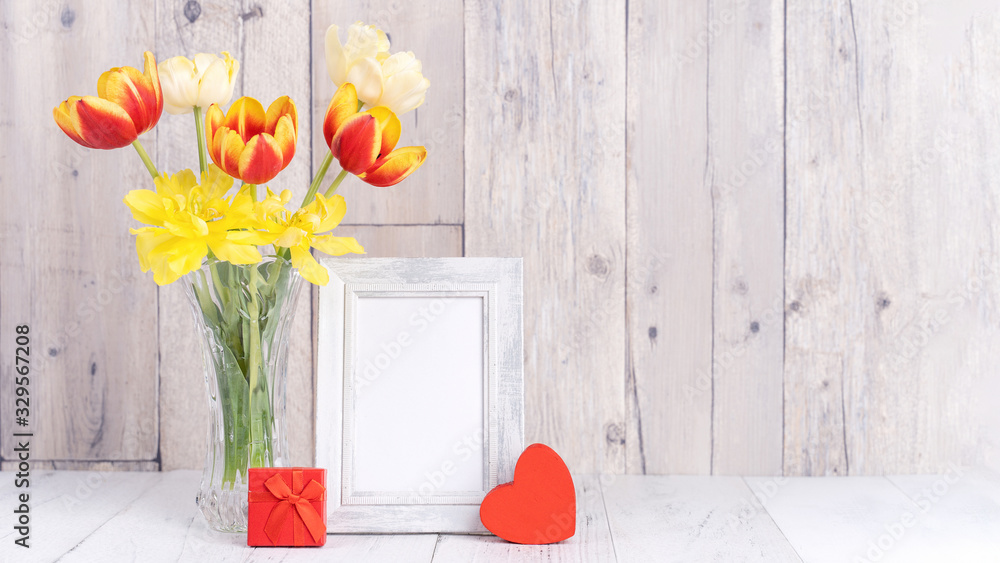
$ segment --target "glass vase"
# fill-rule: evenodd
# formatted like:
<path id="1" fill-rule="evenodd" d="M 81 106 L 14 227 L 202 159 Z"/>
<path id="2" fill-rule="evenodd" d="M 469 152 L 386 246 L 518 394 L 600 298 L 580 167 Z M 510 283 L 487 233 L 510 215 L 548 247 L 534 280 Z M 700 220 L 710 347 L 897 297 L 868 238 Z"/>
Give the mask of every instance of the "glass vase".
<path id="1" fill-rule="evenodd" d="M 206 460 L 197 500 L 200 509 L 213 530 L 239 532 L 247 529 L 248 500 L 247 469 L 251 467 L 282 467 L 287 465 L 287 440 L 285 426 L 285 399 L 288 333 L 302 279 L 287 259 L 271 256 L 254 265 L 235 265 L 210 259 L 199 269 L 187 274 L 183 280 L 201 337 L 210 416 Z"/>

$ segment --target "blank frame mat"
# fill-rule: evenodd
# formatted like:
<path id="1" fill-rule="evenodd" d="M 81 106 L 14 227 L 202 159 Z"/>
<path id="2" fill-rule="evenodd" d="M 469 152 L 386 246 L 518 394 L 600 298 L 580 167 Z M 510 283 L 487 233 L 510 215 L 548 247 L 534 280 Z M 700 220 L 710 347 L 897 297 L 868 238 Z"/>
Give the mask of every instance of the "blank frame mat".
<path id="1" fill-rule="evenodd" d="M 455 399 L 463 397 L 484 397 L 483 298 L 478 296 L 418 297 L 359 297 L 357 303 L 357 346 L 354 378 L 355 394 L 355 445 L 366 445 L 354 451 L 354 490 L 361 492 L 425 492 L 429 489 L 439 492 L 483 491 L 485 487 L 483 443 L 484 402 Z"/>

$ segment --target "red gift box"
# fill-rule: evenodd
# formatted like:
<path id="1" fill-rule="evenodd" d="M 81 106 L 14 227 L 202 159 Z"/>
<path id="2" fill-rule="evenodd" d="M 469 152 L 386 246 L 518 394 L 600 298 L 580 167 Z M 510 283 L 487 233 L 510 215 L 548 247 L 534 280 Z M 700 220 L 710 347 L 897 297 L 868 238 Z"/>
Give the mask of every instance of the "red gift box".
<path id="1" fill-rule="evenodd" d="M 247 541 L 247 546 L 324 546 L 326 538 L 326 491 L 325 484 L 326 470 L 317 468 L 264 468 L 249 468 L 249 507 Z"/>

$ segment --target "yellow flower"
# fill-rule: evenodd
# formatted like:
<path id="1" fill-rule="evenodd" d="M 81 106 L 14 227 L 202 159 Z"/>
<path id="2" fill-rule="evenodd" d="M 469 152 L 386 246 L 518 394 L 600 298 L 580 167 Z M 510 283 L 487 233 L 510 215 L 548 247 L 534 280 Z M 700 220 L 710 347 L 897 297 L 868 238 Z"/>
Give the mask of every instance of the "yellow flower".
<path id="1" fill-rule="evenodd" d="M 350 253 L 363 254 L 365 249 L 352 237 L 337 237 L 326 233 L 338 226 L 346 212 L 346 202 L 340 194 L 328 199 L 317 193 L 315 201 L 291 214 L 284 206 L 292 196 L 290 190 L 285 190 L 278 196 L 268 190 L 268 196 L 256 205 L 254 216 L 256 221 L 255 230 L 232 233 L 229 239 L 249 244 L 273 244 L 276 248 L 289 248 L 292 264 L 305 279 L 317 285 L 326 285 L 329 281 L 329 274 L 310 253 L 310 248 L 315 248 L 330 255 L 339 256 Z"/>
<path id="2" fill-rule="evenodd" d="M 226 200 L 225 196 L 234 180 L 212 164 L 209 171 L 203 174 L 200 185 L 192 171 L 186 170 L 172 176 L 163 175 L 155 179 L 156 191 L 141 189 L 128 192 L 124 201 L 130 208 L 135 219 L 150 226 L 129 230 L 136 235 L 136 247 L 142 271 L 153 270 L 155 283 L 165 285 L 200 267 L 210 248 L 217 259 L 237 264 L 252 264 L 261 261 L 261 255 L 255 246 L 234 240 L 235 230 L 250 226 L 253 221 L 254 204 L 249 194 L 243 191 Z"/>

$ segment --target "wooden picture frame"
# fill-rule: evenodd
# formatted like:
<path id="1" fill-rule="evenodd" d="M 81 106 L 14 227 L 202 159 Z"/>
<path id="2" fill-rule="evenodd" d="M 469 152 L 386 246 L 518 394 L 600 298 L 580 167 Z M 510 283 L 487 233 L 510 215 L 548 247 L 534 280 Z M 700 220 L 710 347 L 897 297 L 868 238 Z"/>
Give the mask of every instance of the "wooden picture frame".
<path id="1" fill-rule="evenodd" d="M 319 289 L 316 389 L 316 466 L 328 469 L 328 533 L 485 533 L 479 518 L 479 503 L 495 485 L 513 480 L 515 463 L 523 448 L 522 262 L 520 258 L 326 258 L 321 261 L 330 272 L 330 284 Z"/>

